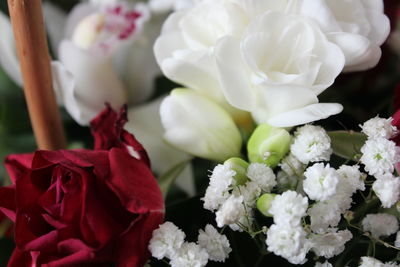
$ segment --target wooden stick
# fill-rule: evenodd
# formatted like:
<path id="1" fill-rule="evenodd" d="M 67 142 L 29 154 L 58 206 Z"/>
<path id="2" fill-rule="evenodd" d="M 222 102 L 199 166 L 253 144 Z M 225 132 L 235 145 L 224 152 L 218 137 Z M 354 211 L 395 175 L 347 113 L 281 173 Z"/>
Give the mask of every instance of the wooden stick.
<path id="1" fill-rule="evenodd" d="M 66 148 L 66 142 L 59 112 L 52 86 L 52 81 L 50 59 L 45 31 L 41 0 L 8 0 L 9 10 L 16 42 L 17 53 L 20 59 L 21 69 L 24 85 L 25 96 L 30 116 L 32 126 L 36 139 L 37 144 L 39 149 L 51 150 L 62 149 Z"/>

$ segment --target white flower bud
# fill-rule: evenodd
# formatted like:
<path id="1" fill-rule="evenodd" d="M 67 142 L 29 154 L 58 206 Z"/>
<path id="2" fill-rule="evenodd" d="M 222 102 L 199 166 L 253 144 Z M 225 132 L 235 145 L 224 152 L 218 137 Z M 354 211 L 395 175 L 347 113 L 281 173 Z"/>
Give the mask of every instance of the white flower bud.
<path id="1" fill-rule="evenodd" d="M 224 162 L 226 159 L 240 155 L 240 151 L 242 144 L 242 139 L 239 130 L 228 113 L 219 106 L 207 98 L 191 90 L 181 89 L 176 89 L 162 102 L 160 110 L 162 123 L 166 131 L 164 136 L 166 141 L 179 149 L 199 157 Z"/>

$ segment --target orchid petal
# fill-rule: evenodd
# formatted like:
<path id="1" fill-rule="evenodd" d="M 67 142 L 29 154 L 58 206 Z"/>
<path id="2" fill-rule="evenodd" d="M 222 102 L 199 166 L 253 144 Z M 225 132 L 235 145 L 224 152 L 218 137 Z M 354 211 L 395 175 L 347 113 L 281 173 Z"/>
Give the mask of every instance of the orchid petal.
<path id="1" fill-rule="evenodd" d="M 74 96 L 80 107 L 76 107 L 82 110 L 78 123 L 86 125 L 103 109 L 107 101 L 114 109 L 119 109 L 127 100 L 125 90 L 113 69 L 111 59 L 100 55 L 93 56 L 89 51 L 82 50 L 69 41 L 65 40 L 61 43 L 59 51 L 60 60 L 68 71 L 73 75 L 75 82 Z"/>
<path id="2" fill-rule="evenodd" d="M 16 53 L 15 46 L 15 42 L 12 29 L 11 23 L 9 19 L 5 14 L 0 11 L 0 31 L 1 35 L 0 42 L 0 65 L 9 76 L 21 87 L 23 82 L 21 75 L 19 61 Z"/>
<path id="3" fill-rule="evenodd" d="M 59 8 L 51 2 L 43 2 L 43 10 L 45 18 L 45 22 L 50 41 L 50 45 L 54 53 L 57 53 L 59 45 L 64 37 L 64 31 L 67 19 L 67 16 L 63 10 Z"/>

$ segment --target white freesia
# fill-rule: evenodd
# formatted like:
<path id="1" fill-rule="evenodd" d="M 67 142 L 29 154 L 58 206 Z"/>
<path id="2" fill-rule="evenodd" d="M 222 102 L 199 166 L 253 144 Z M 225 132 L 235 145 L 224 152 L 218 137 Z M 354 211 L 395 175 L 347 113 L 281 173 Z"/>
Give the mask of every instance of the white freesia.
<path id="1" fill-rule="evenodd" d="M 228 113 L 214 102 L 192 90 L 182 89 L 175 89 L 161 104 L 160 112 L 162 123 L 166 131 L 164 136 L 166 141 L 177 148 L 181 150 L 197 156 L 222 162 L 229 158 L 240 155 L 242 140 L 239 130 Z"/>
<path id="2" fill-rule="evenodd" d="M 341 104 L 318 104 L 318 95 L 331 85 L 342 70 L 344 65 L 344 56 L 338 46 L 330 42 L 313 21 L 301 16 L 277 12 L 267 12 L 251 21 L 242 38 L 235 36 L 227 36 L 218 41 L 215 51 L 218 69 L 224 94 L 230 104 L 240 109 L 252 112 L 253 116 L 258 123 L 266 122 L 277 127 L 285 127 L 298 125 L 325 118 L 341 112 L 342 108 Z"/>
<path id="3" fill-rule="evenodd" d="M 301 0 L 297 6 L 296 12 L 300 14 L 314 19 L 319 25 L 330 41 L 336 43 L 344 53 L 346 60 L 345 71 L 356 71 L 365 70 L 374 67 L 378 62 L 381 56 L 381 51 L 380 47 L 386 39 L 390 31 L 390 25 L 388 17 L 383 13 L 383 0 L 355 0 L 351 1 L 343 0 Z"/>

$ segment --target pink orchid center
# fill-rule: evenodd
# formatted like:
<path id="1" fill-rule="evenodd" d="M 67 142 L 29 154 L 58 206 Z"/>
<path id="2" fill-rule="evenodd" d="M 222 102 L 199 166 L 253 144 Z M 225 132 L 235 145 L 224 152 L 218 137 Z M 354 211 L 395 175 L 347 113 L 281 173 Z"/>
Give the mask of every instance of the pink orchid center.
<path id="1" fill-rule="evenodd" d="M 109 52 L 113 51 L 123 42 L 130 39 L 136 31 L 137 27 L 137 20 L 142 16 L 137 10 L 128 8 L 123 5 L 119 4 L 117 5 L 109 6 L 100 12 L 91 14 L 83 19 L 76 28 L 72 38 L 73 42 L 82 49 L 90 49 L 101 50 L 101 52 Z"/>

